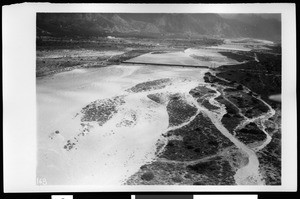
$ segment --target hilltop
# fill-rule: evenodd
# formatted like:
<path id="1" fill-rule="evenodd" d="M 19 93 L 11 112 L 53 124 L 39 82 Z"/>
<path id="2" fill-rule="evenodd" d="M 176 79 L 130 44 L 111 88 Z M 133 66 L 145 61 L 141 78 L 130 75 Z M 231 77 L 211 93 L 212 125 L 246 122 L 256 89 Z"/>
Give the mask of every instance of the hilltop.
<path id="1" fill-rule="evenodd" d="M 201 36 L 209 36 L 227 38 L 247 37 L 277 41 L 281 41 L 281 28 L 280 15 L 271 14 L 268 18 L 268 14 L 261 15 L 259 14 L 221 14 L 203 13 L 199 14 L 163 13 L 54 13 L 37 13 L 37 36 L 114 36 L 131 36 L 154 37 L 169 37 L 167 38 L 178 37 L 193 38 Z"/>

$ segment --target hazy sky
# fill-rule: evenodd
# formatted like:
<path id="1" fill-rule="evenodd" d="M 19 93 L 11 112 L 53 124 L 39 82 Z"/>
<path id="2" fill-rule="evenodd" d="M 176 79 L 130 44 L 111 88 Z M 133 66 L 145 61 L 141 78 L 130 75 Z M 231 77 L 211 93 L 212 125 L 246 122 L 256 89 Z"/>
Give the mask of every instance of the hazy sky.
<path id="1" fill-rule="evenodd" d="M 257 15 L 267 19 L 274 18 L 272 19 L 277 19 L 279 22 L 281 19 L 281 14 L 249 14 L 251 13 L 247 14 L 233 14 L 227 13 L 229 14 L 218 14 L 221 16 L 225 18 L 235 18 L 239 16 L 240 15 Z"/>

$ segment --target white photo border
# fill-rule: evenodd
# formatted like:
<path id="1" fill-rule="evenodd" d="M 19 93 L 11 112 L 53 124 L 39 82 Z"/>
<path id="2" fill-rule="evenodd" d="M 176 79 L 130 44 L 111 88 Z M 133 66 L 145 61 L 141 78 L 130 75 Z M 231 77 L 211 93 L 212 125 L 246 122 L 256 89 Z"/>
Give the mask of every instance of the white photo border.
<path id="1" fill-rule="evenodd" d="M 158 192 L 162 191 L 183 192 L 232 191 L 237 192 L 244 191 L 248 192 L 275 191 L 297 191 L 297 131 L 296 86 L 296 25 L 295 4 L 282 3 L 262 4 L 149 4 L 61 4 L 39 3 L 24 3 L 2 7 L 3 60 L 3 156 L 4 178 L 4 192 L 111 192 L 132 192 L 153 191 Z M 36 15 L 40 12 L 56 12 L 107 13 L 111 12 L 122 13 L 235 13 L 281 13 L 282 25 L 282 146 L 282 185 L 278 186 L 179 186 L 174 185 L 162 186 L 88 186 L 40 186 L 36 185 L 36 87 L 35 67 L 36 63 Z"/>

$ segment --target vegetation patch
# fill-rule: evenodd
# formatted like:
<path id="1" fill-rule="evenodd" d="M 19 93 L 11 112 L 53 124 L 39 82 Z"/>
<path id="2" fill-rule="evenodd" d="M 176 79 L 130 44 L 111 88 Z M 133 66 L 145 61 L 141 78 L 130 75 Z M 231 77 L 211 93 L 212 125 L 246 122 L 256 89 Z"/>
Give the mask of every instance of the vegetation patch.
<path id="1" fill-rule="evenodd" d="M 171 79 L 167 78 L 163 79 L 161 79 L 150 81 L 145 82 L 138 84 L 131 88 L 126 91 L 137 93 L 140 92 L 155 90 L 165 88 L 166 86 L 172 84 Z"/>
<path id="2" fill-rule="evenodd" d="M 124 99 L 123 101 L 124 96 L 118 96 L 110 99 L 103 99 L 92 102 L 81 110 L 81 112 L 83 115 L 81 119 L 82 122 L 89 122 L 96 121 L 101 126 L 109 120 L 113 115 L 117 113 L 117 107 L 125 103 Z"/>
<path id="3" fill-rule="evenodd" d="M 231 86 L 235 83 L 232 82 L 229 82 L 229 83 L 225 81 L 220 79 L 213 75 L 209 72 L 206 72 L 204 76 L 204 80 L 206 83 L 210 83 L 214 84 L 216 83 L 220 85 L 227 86 Z"/>
<path id="4" fill-rule="evenodd" d="M 170 96 L 170 100 L 167 105 L 167 110 L 169 117 L 169 126 L 176 126 L 181 124 L 185 122 L 197 113 L 197 109 L 196 107 L 189 104 L 186 101 L 183 97 L 178 94 L 174 94 Z"/>
<path id="5" fill-rule="evenodd" d="M 248 88 L 262 97 L 262 99 L 275 108 L 279 106 L 275 101 L 269 100 L 269 96 L 275 94 L 281 93 L 281 71 L 282 67 L 281 62 L 281 46 L 270 47 L 273 49 L 269 52 L 259 51 L 255 53 L 259 62 L 254 61 L 250 61 L 246 63 L 235 65 L 222 66 L 218 67 L 218 72 L 217 76 L 228 80 L 229 81 L 233 81 L 248 87 Z"/>
<path id="6" fill-rule="evenodd" d="M 177 135 L 178 136 L 182 136 L 183 140 L 169 140 L 168 144 L 166 145 L 165 150 L 159 157 L 165 158 L 171 160 L 185 161 L 186 160 L 193 160 L 209 156 L 214 155 L 223 149 L 234 144 L 220 132 L 212 123 L 209 118 L 203 116 L 202 113 L 199 113 L 194 120 L 187 125 L 179 129 L 167 132 L 167 136 Z"/>
<path id="7" fill-rule="evenodd" d="M 266 134 L 258 128 L 256 124 L 252 122 L 248 124 L 243 128 L 237 131 L 236 132 L 236 137 L 241 141 L 246 144 L 253 143 L 253 142 L 262 141 L 266 139 Z"/>
<path id="8" fill-rule="evenodd" d="M 218 107 L 213 105 L 208 101 L 210 100 L 205 100 L 207 99 L 203 100 L 202 104 L 200 104 L 209 110 L 216 110 L 220 108 Z"/>
<path id="9" fill-rule="evenodd" d="M 153 179 L 154 178 L 154 174 L 151 172 L 147 172 L 145 173 L 141 176 L 141 178 L 142 180 L 149 181 Z"/>
<path id="10" fill-rule="evenodd" d="M 260 170 L 263 174 L 265 181 L 267 185 L 281 185 L 281 167 L 282 169 L 281 162 L 281 135 L 278 131 L 278 133 L 275 133 L 272 137 L 272 141 L 263 149 L 257 153 L 260 164 Z"/>
<path id="11" fill-rule="evenodd" d="M 254 58 L 254 53 L 252 52 L 229 52 L 225 51 L 223 52 L 217 52 L 220 53 L 222 55 L 234 60 L 238 61 L 239 62 L 248 61 L 252 61 L 254 60 L 253 56 Z"/>
<path id="12" fill-rule="evenodd" d="M 212 160 L 207 162 L 202 162 L 194 165 L 190 165 L 186 168 L 191 171 L 193 173 L 197 173 L 203 175 L 204 175 L 208 178 L 203 178 L 203 180 L 202 181 L 198 181 L 193 183 L 195 185 L 233 185 L 235 184 L 234 175 L 235 173 L 228 162 L 229 161 L 223 160 L 219 158 L 219 159 Z"/>
<path id="13" fill-rule="evenodd" d="M 199 85 L 201 86 L 198 86 L 190 90 L 189 93 L 190 94 L 195 98 L 197 99 L 200 98 L 204 98 L 206 95 L 215 93 L 217 92 L 205 86 Z"/>
<path id="14" fill-rule="evenodd" d="M 281 185 L 282 166 L 281 159 L 282 143 L 281 132 L 280 128 L 276 128 L 271 134 L 272 138 L 271 142 L 264 148 L 261 150 L 257 152 L 257 155 L 260 163 L 259 168 L 260 166 L 260 171 L 262 174 L 264 178 L 267 185 Z M 277 110 L 275 115 L 271 118 L 270 119 L 278 125 L 281 125 L 281 119 L 280 115 Z M 272 127 L 272 124 L 267 125 Z"/>
<path id="15" fill-rule="evenodd" d="M 226 108 L 226 112 L 228 112 L 222 117 L 221 121 L 225 127 L 229 130 L 229 132 L 233 133 L 233 131 L 236 127 L 243 119 L 243 118 L 239 113 L 237 108 L 229 102 L 226 100 L 221 96 L 218 97 L 214 99 L 222 104 L 224 104 Z"/>
<path id="16" fill-rule="evenodd" d="M 233 103 L 242 110 L 242 112 L 246 117 L 251 118 L 256 117 L 264 113 L 269 111 L 269 109 L 263 102 L 252 95 L 252 94 L 241 91 L 237 88 L 236 91 L 232 90 L 229 91 L 228 89 L 224 92 L 226 97 Z"/>

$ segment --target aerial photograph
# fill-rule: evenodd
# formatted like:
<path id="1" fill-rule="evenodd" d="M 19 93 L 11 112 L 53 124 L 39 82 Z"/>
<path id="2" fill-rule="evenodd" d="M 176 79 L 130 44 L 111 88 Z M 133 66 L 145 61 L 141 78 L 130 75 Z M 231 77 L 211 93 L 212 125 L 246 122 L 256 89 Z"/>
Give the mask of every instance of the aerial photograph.
<path id="1" fill-rule="evenodd" d="M 76 13 L 38 12 L 36 16 L 36 126 L 37 147 L 36 156 L 36 185 L 88 185 L 111 186 L 160 185 L 186 185 L 195 186 L 216 185 L 220 186 L 259 185 L 266 186 L 282 184 L 281 139 L 281 99 L 282 87 L 281 14 L 254 13 Z"/>

